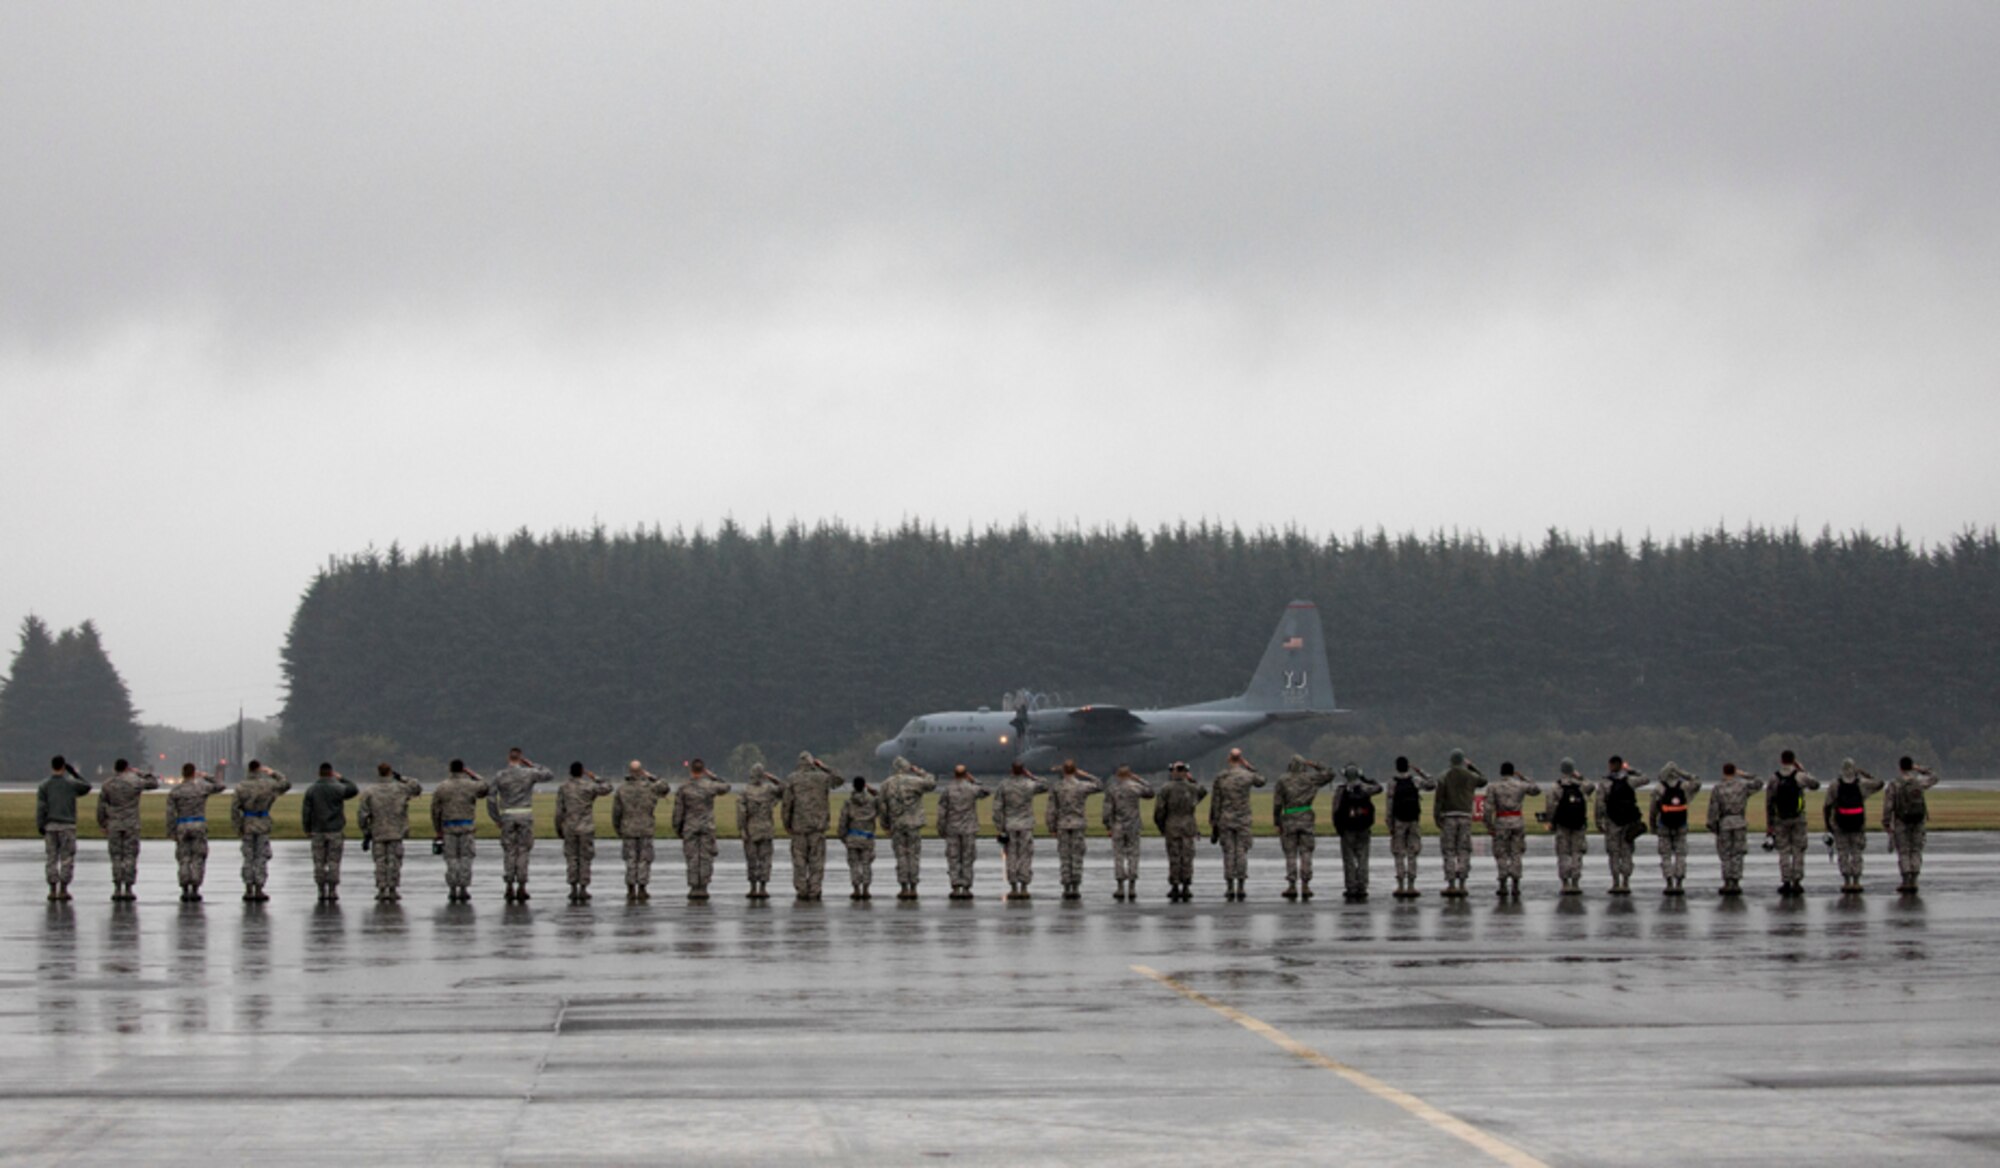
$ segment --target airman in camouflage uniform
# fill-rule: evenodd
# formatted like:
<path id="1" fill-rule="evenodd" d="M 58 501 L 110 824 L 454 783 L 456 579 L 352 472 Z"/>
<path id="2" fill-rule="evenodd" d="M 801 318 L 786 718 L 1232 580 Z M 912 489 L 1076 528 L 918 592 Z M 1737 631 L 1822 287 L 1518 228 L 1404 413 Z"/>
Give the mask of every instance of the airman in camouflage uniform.
<path id="1" fill-rule="evenodd" d="M 197 902 L 202 899 L 200 891 L 204 879 L 208 847 L 206 804 L 210 797 L 224 792 L 226 788 L 211 776 L 197 771 L 193 763 L 183 765 L 181 782 L 168 791 L 166 813 L 168 833 L 175 843 L 182 902 Z"/>
<path id="2" fill-rule="evenodd" d="M 926 822 L 925 795 L 937 787 L 935 778 L 901 757 L 895 760 L 893 773 L 880 787 L 883 823 L 890 829 L 896 862 L 899 899 L 917 899 L 921 866 L 922 835 Z M 850 838 L 843 829 L 842 838 Z"/>
<path id="3" fill-rule="evenodd" d="M 1188 764 L 1177 761 L 1170 766 L 1168 776 L 1156 795 L 1154 810 L 1154 822 L 1165 842 L 1169 868 L 1169 901 L 1190 901 L 1194 851 L 1199 834 L 1196 812 L 1207 792 L 1195 782 Z"/>
<path id="4" fill-rule="evenodd" d="M 852 886 L 851 900 L 871 900 L 872 868 L 875 857 L 878 825 L 889 825 L 890 818 L 885 806 L 867 786 L 864 778 L 857 776 L 852 781 L 852 791 L 843 803 L 837 826 L 837 832 L 844 845 Z M 913 895 L 906 886 L 901 898 L 908 899 Z"/>
<path id="5" fill-rule="evenodd" d="M 1926 768 L 1918 767 L 1910 756 L 1900 758 L 1898 776 L 1889 782 L 1882 809 L 1882 825 L 1897 856 L 1901 880 L 1898 892 L 1917 893 L 1925 844 L 1928 813 L 1927 802 L 1923 792 L 1936 785 L 1938 777 Z"/>
<path id="6" fill-rule="evenodd" d="M 1079 770 L 1073 760 L 1063 763 L 1061 775 L 1051 788 L 1046 810 L 1047 827 L 1057 839 L 1063 900 L 1079 900 L 1086 846 L 1087 799 L 1102 790 L 1102 782 L 1095 777 Z"/>
<path id="7" fill-rule="evenodd" d="M 801 752 L 798 766 L 785 780 L 781 798 L 781 813 L 789 839 L 795 892 L 799 900 L 814 901 L 820 900 L 824 873 L 827 834 L 832 822 L 830 795 L 844 780 L 808 752 Z"/>
<path id="8" fill-rule="evenodd" d="M 1734 763 L 1724 763 L 1721 781 L 1711 792 L 1707 813 L 1707 827 L 1714 836 L 1721 870 L 1722 884 L 1720 894 L 1724 896 L 1740 896 L 1740 883 L 1747 850 L 1747 808 L 1751 795 L 1763 787 L 1762 781 L 1740 774 Z"/>
<path id="9" fill-rule="evenodd" d="M 1651 779 L 1625 763 L 1622 757 L 1614 755 L 1609 761 L 1607 775 L 1593 783 L 1595 821 L 1606 848 L 1612 884 L 1610 895 L 1630 895 L 1630 880 L 1634 867 L 1634 843 L 1644 823 L 1643 813 L 1638 807 L 1636 791 L 1650 785 Z M 1620 783 L 1629 786 L 1633 791 L 1632 823 L 1618 823 L 1613 805 L 1613 791 Z"/>
<path id="10" fill-rule="evenodd" d="M 161 783 L 154 774 L 131 769 L 127 760 L 118 759 L 114 767 L 114 775 L 102 785 L 96 807 L 96 819 L 106 838 L 114 885 L 112 901 L 131 901 L 136 899 L 133 888 L 136 879 L 140 842 L 140 796 L 143 791 L 157 789 Z"/>
<path id="11" fill-rule="evenodd" d="M 1422 848 L 1421 811 L 1422 792 L 1435 791 L 1437 784 L 1421 767 L 1413 767 L 1407 757 L 1396 758 L 1396 770 L 1389 787 L 1388 811 L 1390 844 L 1397 880 L 1396 899 L 1418 898 L 1422 894 L 1417 889 L 1418 863 Z"/>
<path id="12" fill-rule="evenodd" d="M 449 765 L 449 774 L 434 791 L 430 806 L 431 821 L 436 838 L 441 841 L 449 903 L 469 902 L 476 846 L 476 812 L 479 800 L 491 797 L 490 785 L 477 774 L 466 769 L 461 759 L 452 759 Z"/>
<path id="13" fill-rule="evenodd" d="M 570 778 L 558 788 L 556 804 L 556 830 L 563 845 L 571 903 L 587 903 L 590 899 L 589 889 L 595 852 L 595 800 L 613 794 L 613 788 L 577 761 L 570 766 Z"/>
<path id="14" fill-rule="evenodd" d="M 751 900 L 768 900 L 768 883 L 772 874 L 775 831 L 774 817 L 785 786 L 759 763 L 752 766 L 750 777 L 737 793 L 738 827 L 744 849 L 749 886 L 747 896 Z"/>
<path id="15" fill-rule="evenodd" d="M 1143 824 L 1141 801 L 1155 797 L 1154 788 L 1127 766 L 1120 766 L 1115 772 L 1102 800 L 1101 818 L 1111 842 L 1116 885 L 1115 901 L 1136 900 L 1137 877 Z"/>
<path id="16" fill-rule="evenodd" d="M 1831 836 L 1843 884 L 1843 893 L 1863 892 L 1862 880 L 1866 842 L 1865 799 L 1884 788 L 1884 782 L 1856 765 L 1852 758 L 1843 759 L 1840 771 L 1823 804 L 1824 828 Z M 1839 811 L 1844 793 L 1859 792 L 1847 796 L 1858 809 L 1850 814 Z"/>
<path id="17" fill-rule="evenodd" d="M 266 902 L 270 899 L 264 890 L 270 858 L 271 810 L 278 796 L 289 790 L 290 784 L 286 777 L 253 759 L 249 764 L 247 776 L 234 790 L 231 806 L 232 825 L 239 835 L 243 859 L 242 876 L 245 885 L 244 902 Z"/>
<path id="18" fill-rule="evenodd" d="M 1313 875 L 1313 857 L 1316 847 L 1316 812 L 1313 804 L 1320 789 L 1334 782 L 1339 776 L 1322 766 L 1295 754 L 1275 784 L 1272 804 L 1273 822 L 1278 831 L 1286 866 L 1286 886 L 1283 896 L 1289 900 L 1298 899 L 1302 891 L 1306 899 L 1311 899 L 1310 883 Z"/>
<path id="19" fill-rule="evenodd" d="M 1376 817 L 1373 799 L 1383 791 L 1382 786 L 1368 779 L 1356 765 L 1349 764 L 1342 771 L 1340 784 L 1334 788 L 1333 817 L 1342 856 L 1344 881 L 1344 899 L 1350 902 L 1362 902 L 1368 898 L 1369 870 L 1373 828 Z M 1309 886 L 1301 885 L 1301 899 L 1311 899 Z"/>
<path id="20" fill-rule="evenodd" d="M 1577 770 L 1573 760 L 1564 757 L 1560 764 L 1558 777 L 1546 800 L 1543 815 L 1553 835 L 1562 895 L 1580 895 L 1583 863 L 1588 850 L 1589 826 L 1589 801 L 1594 788 Z M 1574 823 L 1566 824 L 1558 817 L 1566 795 L 1571 793 L 1584 801 L 1576 813 L 1579 817 Z"/>
<path id="21" fill-rule="evenodd" d="M 718 853 L 714 804 L 717 797 L 730 791 L 731 785 L 707 771 L 702 759 L 694 759 L 688 765 L 691 776 L 677 791 L 672 811 L 672 826 L 682 840 L 689 887 L 688 901 L 700 903 L 709 899 L 708 886 L 712 878 L 714 858 Z"/>
<path id="22" fill-rule="evenodd" d="M 52 759 L 52 774 L 37 788 L 36 827 L 45 840 L 46 876 L 49 887 L 48 901 L 55 902 L 72 900 L 68 887 L 73 876 L 77 828 L 77 799 L 92 789 L 60 755 Z"/>
<path id="23" fill-rule="evenodd" d="M 1781 875 L 1780 896 L 1803 895 L 1804 859 L 1808 843 L 1809 827 L 1804 815 L 1803 791 L 1819 789 L 1820 782 L 1799 766 L 1794 751 L 1786 750 L 1781 753 L 1781 763 L 1772 780 L 1764 786 L 1767 833 L 1777 853 Z"/>
<path id="24" fill-rule="evenodd" d="M 964 765 L 955 766 L 953 777 L 940 789 L 938 805 L 938 830 L 944 841 L 948 873 L 951 885 L 950 900 L 971 899 L 979 824 L 977 806 L 978 800 L 990 797 L 993 792 L 974 780 Z"/>
<path id="25" fill-rule="evenodd" d="M 1498 896 L 1519 898 L 1526 833 L 1524 807 L 1527 796 L 1542 794 L 1539 785 L 1518 774 L 1512 762 L 1502 762 L 1499 779 L 1488 786 L 1485 804 L 1485 824 L 1491 838 L 1497 874 Z"/>
<path id="26" fill-rule="evenodd" d="M 629 902 L 649 901 L 648 885 L 655 852 L 654 842 L 657 831 L 657 804 L 668 792 L 668 784 L 646 770 L 639 759 L 628 762 L 628 772 L 613 795 L 612 816 L 614 831 L 620 837 Z"/>
<path id="27" fill-rule="evenodd" d="M 533 802 L 534 788 L 542 783 L 555 781 L 553 773 L 527 759 L 519 747 L 510 748 L 508 765 L 500 769 L 489 783 L 488 808 L 490 818 L 499 826 L 507 902 L 530 900 L 527 888 L 531 852 L 535 842 Z"/>
<path id="28" fill-rule="evenodd" d="M 409 829 L 408 809 L 411 800 L 422 793 L 421 784 L 397 774 L 389 764 L 378 765 L 378 778 L 359 797 L 357 816 L 361 832 L 373 853 L 378 902 L 399 902 L 404 848 Z"/>
<path id="29" fill-rule="evenodd" d="M 301 800 L 301 828 L 310 841 L 314 877 L 320 903 L 337 903 L 341 863 L 344 851 L 346 820 L 344 803 L 359 796 L 358 787 L 335 772 L 329 763 L 321 763 L 315 781 L 306 788 Z"/>
<path id="30" fill-rule="evenodd" d="M 1449 769 L 1438 780 L 1437 793 L 1433 803 L 1433 818 L 1440 831 L 1440 842 L 1446 886 L 1442 893 L 1445 897 L 1462 898 L 1466 895 L 1466 882 L 1469 878 L 1472 847 L 1471 827 L 1476 790 L 1487 786 L 1487 780 L 1476 766 L 1467 761 L 1464 751 L 1455 750 L 1451 752 Z"/>
<path id="31" fill-rule="evenodd" d="M 1210 804 L 1211 835 L 1223 850 L 1226 900 L 1244 900 L 1247 895 L 1248 856 L 1253 842 L 1253 820 L 1250 799 L 1252 789 L 1266 785 L 1266 779 L 1247 762 L 1240 749 L 1231 749 L 1227 767 L 1215 776 L 1210 785 L 1213 798 Z"/>
<path id="32" fill-rule="evenodd" d="M 1683 896 L 1686 867 L 1689 825 L 1689 812 L 1694 796 L 1703 788 L 1700 779 L 1669 761 L 1658 772 L 1648 809 L 1648 827 L 1657 836 L 1666 896 Z"/>
<path id="33" fill-rule="evenodd" d="M 1010 899 L 1029 899 L 1034 847 L 1034 797 L 1051 789 L 1049 782 L 1034 777 L 1022 764 L 1014 763 L 1009 777 L 1001 782 L 995 800 L 993 815 L 996 833 L 1002 844 Z"/>

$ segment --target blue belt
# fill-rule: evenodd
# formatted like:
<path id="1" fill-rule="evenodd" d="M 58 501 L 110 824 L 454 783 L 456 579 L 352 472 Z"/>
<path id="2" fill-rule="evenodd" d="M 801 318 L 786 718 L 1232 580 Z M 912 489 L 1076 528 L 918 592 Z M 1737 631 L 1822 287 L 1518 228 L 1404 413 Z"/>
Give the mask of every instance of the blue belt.
<path id="1" fill-rule="evenodd" d="M 851 838 L 862 838 L 872 840 L 876 838 L 875 833 L 863 831 L 850 831 L 846 834 Z"/>
<path id="2" fill-rule="evenodd" d="M 470 827 L 475 825 L 475 821 L 471 819 L 445 820 L 443 826 L 448 828 L 459 827 Z"/>
<path id="3" fill-rule="evenodd" d="M 267 818 L 271 817 L 268 811 L 245 811 L 242 813 L 245 818 Z"/>
<path id="4" fill-rule="evenodd" d="M 179 818 L 174 821 L 176 825 L 181 825 L 195 823 L 206 823 L 205 816 Z"/>

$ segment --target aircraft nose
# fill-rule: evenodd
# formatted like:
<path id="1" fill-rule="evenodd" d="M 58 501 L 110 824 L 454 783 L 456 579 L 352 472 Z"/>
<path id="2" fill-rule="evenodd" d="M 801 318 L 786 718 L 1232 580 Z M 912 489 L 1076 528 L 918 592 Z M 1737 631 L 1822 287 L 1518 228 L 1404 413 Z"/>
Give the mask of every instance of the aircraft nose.
<path id="1" fill-rule="evenodd" d="M 892 763 L 899 751 L 899 740 L 889 739 L 879 744 L 875 751 L 875 756 L 878 761 L 885 764 Z"/>

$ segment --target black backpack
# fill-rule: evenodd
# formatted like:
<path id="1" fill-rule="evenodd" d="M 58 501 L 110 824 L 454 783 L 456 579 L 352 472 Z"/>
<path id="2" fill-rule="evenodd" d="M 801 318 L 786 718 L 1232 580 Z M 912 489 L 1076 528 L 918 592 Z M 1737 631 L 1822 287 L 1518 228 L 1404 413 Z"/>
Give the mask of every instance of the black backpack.
<path id="1" fill-rule="evenodd" d="M 1928 815 L 1926 799 L 1921 788 L 1911 785 L 1906 787 L 1898 796 L 1898 808 L 1897 817 L 1901 823 L 1910 826 L 1918 826 L 1926 823 Z"/>
<path id="2" fill-rule="evenodd" d="M 1848 834 L 1864 832 L 1866 828 L 1865 794 L 1859 781 L 1850 782 L 1836 780 L 1834 793 L 1833 824 L 1835 829 Z"/>
<path id="3" fill-rule="evenodd" d="M 1776 780 L 1768 803 L 1771 818 L 1775 820 L 1792 820 L 1801 817 L 1803 808 L 1803 788 L 1795 773 L 1791 775 L 1775 773 Z"/>
<path id="4" fill-rule="evenodd" d="M 1337 832 L 1357 832 L 1370 830 L 1374 825 L 1376 817 L 1372 798 L 1354 786 L 1343 786 L 1333 812 L 1333 822 Z"/>
<path id="5" fill-rule="evenodd" d="M 1676 829 L 1687 827 L 1688 798 L 1684 787 L 1664 786 L 1659 809 L 1659 825 L 1665 828 Z"/>
<path id="6" fill-rule="evenodd" d="M 1587 827 L 1588 817 L 1588 801 L 1581 784 L 1559 784 L 1555 806 L 1551 815 L 1551 821 L 1555 827 L 1570 830 L 1580 830 Z"/>
<path id="7" fill-rule="evenodd" d="M 1394 780 L 1390 808 L 1392 817 L 1396 822 L 1409 823 L 1419 822 L 1421 815 L 1421 797 L 1418 785 L 1414 778 L 1399 777 Z"/>
<path id="8" fill-rule="evenodd" d="M 1620 776 L 1612 776 L 1606 796 L 1606 813 L 1612 824 L 1619 827 L 1628 827 L 1641 821 L 1641 816 L 1635 790 L 1627 779 Z"/>

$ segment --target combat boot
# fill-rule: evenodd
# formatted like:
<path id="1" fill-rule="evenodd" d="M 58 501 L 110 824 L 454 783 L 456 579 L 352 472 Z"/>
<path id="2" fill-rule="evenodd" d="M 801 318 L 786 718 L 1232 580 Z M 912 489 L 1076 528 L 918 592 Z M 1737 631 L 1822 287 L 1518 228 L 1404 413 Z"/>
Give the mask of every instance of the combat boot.
<path id="1" fill-rule="evenodd" d="M 54 882 L 49 882 L 47 900 L 52 903 L 59 901 L 58 890 L 58 885 Z"/>
<path id="2" fill-rule="evenodd" d="M 1298 889 L 1296 881 L 1288 881 L 1287 885 L 1282 895 L 1284 899 L 1290 900 L 1294 900 L 1298 899 Z"/>
<path id="3" fill-rule="evenodd" d="M 649 885 L 643 883 L 637 886 L 637 890 L 638 898 L 642 903 L 646 903 L 650 901 Z"/>
<path id="4" fill-rule="evenodd" d="M 1313 893 L 1311 889 L 1309 881 L 1302 880 L 1300 884 L 1299 897 L 1300 901 L 1309 901 L 1313 899 Z"/>

